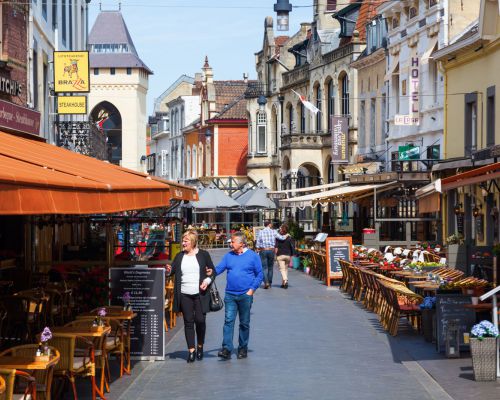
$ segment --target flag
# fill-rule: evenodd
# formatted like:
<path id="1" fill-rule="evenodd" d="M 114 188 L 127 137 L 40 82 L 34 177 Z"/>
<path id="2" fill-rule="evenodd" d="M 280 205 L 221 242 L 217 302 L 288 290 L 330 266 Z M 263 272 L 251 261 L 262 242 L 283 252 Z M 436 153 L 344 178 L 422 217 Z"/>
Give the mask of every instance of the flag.
<path id="1" fill-rule="evenodd" d="M 292 89 L 292 92 L 296 94 L 299 98 L 302 104 L 309 110 L 316 115 L 320 110 L 310 102 L 306 100 L 306 97 L 299 94 Z"/>

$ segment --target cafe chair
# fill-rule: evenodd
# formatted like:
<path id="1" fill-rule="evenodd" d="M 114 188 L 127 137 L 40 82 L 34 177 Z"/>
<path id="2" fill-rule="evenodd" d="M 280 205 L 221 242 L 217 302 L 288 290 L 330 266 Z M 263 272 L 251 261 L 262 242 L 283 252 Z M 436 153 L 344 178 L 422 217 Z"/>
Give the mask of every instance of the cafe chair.
<path id="1" fill-rule="evenodd" d="M 22 371 L 17 371 L 14 369 L 0 369 L 0 376 L 4 382 L 5 386 L 5 391 L 0 397 L 1 399 L 8 400 L 13 400 L 30 399 L 36 400 L 36 382 L 35 378 L 26 372 Z M 16 394 L 14 393 L 16 385 L 16 378 L 18 378 L 18 382 L 19 386 L 25 387 L 25 388 L 22 394 Z"/>
<path id="2" fill-rule="evenodd" d="M 32 370 L 31 376 L 36 380 L 36 393 L 37 399 L 47 400 L 51 400 L 51 393 L 54 369 L 54 365 L 44 370 Z M 32 357 L 38 348 L 38 344 L 28 344 L 13 347 L 0 353 L 0 357 L 6 356 Z M 60 359 L 60 353 L 56 348 L 49 346 L 52 355 Z"/>
<path id="3" fill-rule="evenodd" d="M 94 357 L 94 361 L 95 367 L 101 370 L 99 387 L 101 392 L 104 393 L 104 386 L 109 393 L 109 383 L 107 379 L 105 374 L 107 362 L 108 355 L 106 351 L 105 342 L 106 338 L 103 334 L 101 336 L 93 338 Z M 79 319 L 69 323 L 64 326 L 67 327 L 78 327 L 84 329 L 82 330 L 89 329 L 93 324 L 93 319 Z M 77 346 L 75 355 L 81 356 L 85 353 L 86 349 L 82 349 Z M 103 318 L 106 325 L 109 325 L 108 320 L 110 319 Z"/>
<path id="4" fill-rule="evenodd" d="M 50 341 L 51 345 L 59 350 L 60 354 L 60 360 L 54 369 L 54 378 L 67 379 L 71 384 L 74 400 L 78 399 L 76 390 L 75 379 L 91 377 L 92 396 L 95 400 L 95 365 L 94 344 L 85 338 L 77 336 L 53 333 L 53 337 Z"/>
<path id="5" fill-rule="evenodd" d="M 1 325 L 1 330 L 0 334 L 1 342 L 1 346 L 4 348 L 14 345 L 22 344 L 30 342 L 30 338 L 33 333 L 33 325 L 30 321 L 30 312 L 29 314 L 30 305 L 33 299 L 22 296 L 5 296 L 0 298 L 0 309 L 5 311 Z"/>
<path id="6" fill-rule="evenodd" d="M 164 328 L 168 333 L 168 326 L 166 318 L 167 314 L 169 315 L 169 320 L 170 328 L 176 327 L 176 314 L 173 310 L 174 290 L 174 282 L 175 276 L 171 276 L 166 278 L 165 291 L 165 307 Z"/>

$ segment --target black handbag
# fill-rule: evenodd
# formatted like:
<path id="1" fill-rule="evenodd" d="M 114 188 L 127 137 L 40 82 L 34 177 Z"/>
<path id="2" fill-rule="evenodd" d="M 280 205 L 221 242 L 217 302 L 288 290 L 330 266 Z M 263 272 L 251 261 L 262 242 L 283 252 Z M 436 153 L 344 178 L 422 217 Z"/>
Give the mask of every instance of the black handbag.
<path id="1" fill-rule="evenodd" d="M 222 297 L 220 295 L 216 285 L 214 281 L 210 286 L 209 288 L 209 292 L 210 300 L 209 305 L 210 311 L 215 312 L 220 310 L 223 308 L 224 304 Z"/>

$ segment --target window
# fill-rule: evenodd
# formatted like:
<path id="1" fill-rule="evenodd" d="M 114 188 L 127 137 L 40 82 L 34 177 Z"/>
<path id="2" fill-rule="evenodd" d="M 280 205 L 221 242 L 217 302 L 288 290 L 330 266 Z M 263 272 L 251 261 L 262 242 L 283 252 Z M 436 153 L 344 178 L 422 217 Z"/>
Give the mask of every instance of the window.
<path id="1" fill-rule="evenodd" d="M 486 108 L 487 106 L 486 115 L 486 120 L 487 124 L 486 129 L 487 137 L 487 141 L 486 145 L 491 146 L 495 145 L 495 86 L 487 87 L 487 97 Z"/>
<path id="2" fill-rule="evenodd" d="M 266 114 L 263 112 L 259 112 L 257 115 L 257 153 L 261 154 L 266 153 L 267 149 L 266 148 L 267 141 L 266 134 Z"/>
<path id="3" fill-rule="evenodd" d="M 316 107 L 320 110 L 316 115 L 316 132 L 321 132 L 322 128 L 322 91 L 320 86 L 318 85 L 316 89 Z"/>
<path id="4" fill-rule="evenodd" d="M 33 81 L 32 79 L 33 85 L 33 107 L 38 110 L 38 55 L 36 50 L 36 43 L 35 41 L 33 52 Z"/>
<path id="5" fill-rule="evenodd" d="M 95 75 L 99 75 L 99 68 L 94 68 L 93 71 L 94 76 Z"/>
<path id="6" fill-rule="evenodd" d="M 58 18 L 57 13 L 57 7 L 58 3 L 57 0 L 52 0 L 52 28 L 54 31 L 57 26 L 57 22 Z"/>
<path id="7" fill-rule="evenodd" d="M 186 178 L 190 178 L 191 176 L 191 152 L 189 148 L 187 149 L 186 166 Z"/>
<path id="8" fill-rule="evenodd" d="M 438 0 L 429 0 L 429 8 L 430 8 L 434 6 L 438 3 Z"/>
<path id="9" fill-rule="evenodd" d="M 168 151 L 166 150 L 162 150 L 161 153 L 161 175 L 163 176 L 167 176 L 168 174 L 167 167 L 168 169 Z"/>
<path id="10" fill-rule="evenodd" d="M 438 83 L 438 71 L 437 62 L 433 60 L 429 60 L 429 75 L 432 97 L 432 99 L 434 105 L 437 101 Z"/>
<path id="11" fill-rule="evenodd" d="M 393 74 L 392 79 L 393 92 L 395 108 L 395 113 L 399 113 L 400 109 L 400 98 L 399 77 L 399 73 L 395 74 Z"/>
<path id="12" fill-rule="evenodd" d="M 440 145 L 432 145 L 427 147 L 426 156 L 427 159 L 430 160 L 439 160 L 440 158 Z"/>
<path id="13" fill-rule="evenodd" d="M 67 30 L 67 13 L 66 15 L 67 9 L 67 0 L 62 0 L 62 40 L 64 45 L 66 44 Z"/>
<path id="14" fill-rule="evenodd" d="M 394 29 L 398 27 L 399 27 L 399 19 L 397 17 L 393 17 L 392 22 L 392 28 Z"/>
<path id="15" fill-rule="evenodd" d="M 300 113 L 300 133 L 305 133 L 306 127 L 306 113 L 304 104 L 300 103 L 299 105 Z"/>
<path id="16" fill-rule="evenodd" d="M 69 0 L 69 49 L 72 50 L 73 50 L 73 0 Z"/>
<path id="17" fill-rule="evenodd" d="M 464 132 L 464 146 L 465 156 L 470 156 L 472 152 L 476 151 L 477 145 L 477 93 L 470 93 L 465 95 Z"/>
<path id="18" fill-rule="evenodd" d="M 386 94 L 384 93 L 382 94 L 381 107 L 380 119 L 381 123 L 381 132 L 383 136 L 381 137 L 385 138 L 386 128 L 386 117 L 387 103 Z"/>
<path id="19" fill-rule="evenodd" d="M 332 118 L 334 115 L 334 94 L 335 96 L 333 80 L 330 80 L 327 87 L 328 94 L 327 105 L 328 110 L 327 121 L 328 132 L 331 132 L 332 128 L 331 126 L 332 122 Z"/>
<path id="20" fill-rule="evenodd" d="M 327 6 L 326 11 L 335 11 L 337 7 L 337 0 L 327 0 Z"/>
<path id="21" fill-rule="evenodd" d="M 418 14 L 418 9 L 415 7 L 410 7 L 409 12 L 409 19 L 411 19 L 415 18 Z"/>
<path id="22" fill-rule="evenodd" d="M 197 152 L 196 147 L 193 147 L 192 154 L 192 177 L 195 178 L 197 177 L 196 172 L 197 174 Z"/>
<path id="23" fill-rule="evenodd" d="M 42 0 L 42 16 L 43 16 L 46 21 L 47 19 L 47 0 Z"/>
<path id="24" fill-rule="evenodd" d="M 370 133 L 369 131 L 370 137 L 370 141 L 369 146 L 371 147 L 375 147 L 376 145 L 376 99 L 372 97 L 370 104 Z"/>
<path id="25" fill-rule="evenodd" d="M 132 73 L 132 69 L 131 67 L 127 67 L 126 70 L 127 75 L 131 75 Z"/>
<path id="26" fill-rule="evenodd" d="M 359 125 L 358 130 L 359 128 L 358 141 L 359 147 L 361 148 L 365 146 L 365 136 L 366 132 L 365 131 L 365 102 L 363 99 L 360 103 L 359 120 Z"/>
<path id="27" fill-rule="evenodd" d="M 293 117 L 293 107 L 290 105 L 288 109 L 288 117 L 289 127 L 288 125 L 289 130 L 289 134 L 295 133 L 295 123 Z"/>
<path id="28" fill-rule="evenodd" d="M 349 115 L 349 79 L 347 75 L 347 74 L 342 77 L 341 81 L 342 99 L 342 107 L 341 112 L 343 116 Z"/>
<path id="29" fill-rule="evenodd" d="M 110 68 L 110 73 L 111 75 L 115 75 L 116 69 L 114 68 Z"/>

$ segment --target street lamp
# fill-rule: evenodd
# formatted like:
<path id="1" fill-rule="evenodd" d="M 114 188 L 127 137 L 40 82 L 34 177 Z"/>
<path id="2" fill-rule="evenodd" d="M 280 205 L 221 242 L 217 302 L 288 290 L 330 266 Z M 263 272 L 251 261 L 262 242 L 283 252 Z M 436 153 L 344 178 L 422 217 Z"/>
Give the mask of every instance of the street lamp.
<path id="1" fill-rule="evenodd" d="M 289 31 L 289 12 L 292 11 L 292 4 L 290 4 L 288 0 L 277 0 L 277 2 L 274 6 L 274 10 L 277 14 L 277 31 Z"/>
<path id="2" fill-rule="evenodd" d="M 265 106 L 267 102 L 267 100 L 265 96 L 261 94 L 258 98 L 257 101 L 257 102 L 259 106 L 259 110 L 260 112 L 264 112 L 265 110 Z"/>

